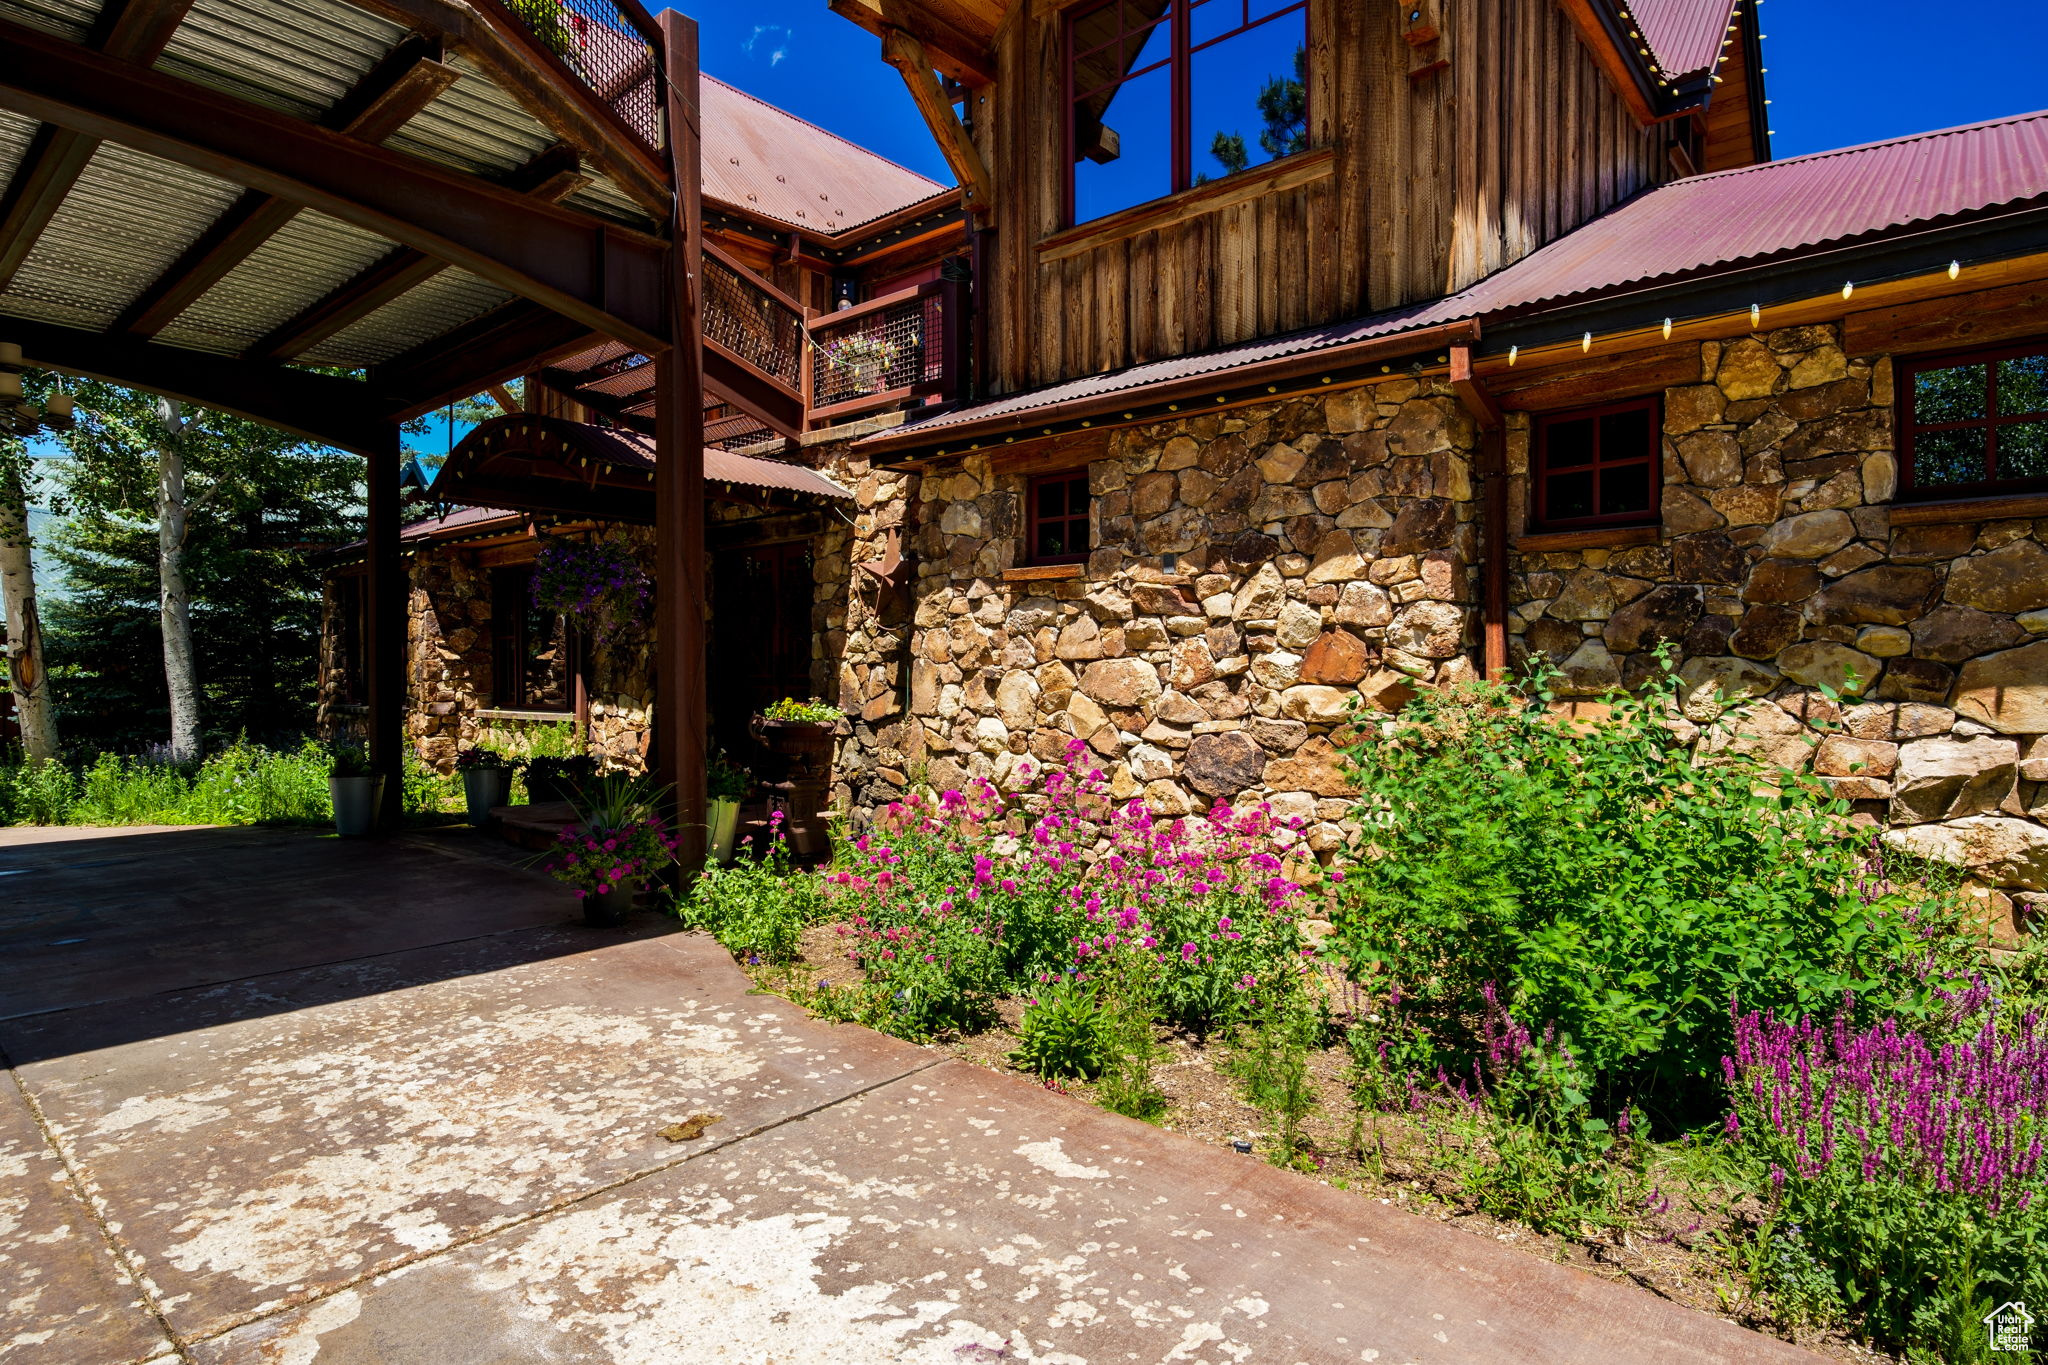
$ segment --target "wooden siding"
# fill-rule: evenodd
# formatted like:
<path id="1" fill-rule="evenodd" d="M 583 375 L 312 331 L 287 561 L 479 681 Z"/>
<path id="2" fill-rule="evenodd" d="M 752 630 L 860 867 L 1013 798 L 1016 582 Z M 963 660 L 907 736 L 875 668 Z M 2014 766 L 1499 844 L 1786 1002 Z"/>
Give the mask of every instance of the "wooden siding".
<path id="1" fill-rule="evenodd" d="M 1441 0 L 1447 68 L 1410 81 L 1418 54 L 1400 36 L 1400 7 L 1387 0 L 1310 0 L 1310 152 L 1328 149 L 1328 167 L 1268 176 L 1275 184 L 1244 196 L 1225 184 L 1198 188 L 1162 208 L 1132 210 L 1126 230 L 1063 231 L 1060 14 L 1049 7 L 1013 5 L 995 43 L 996 85 L 976 110 L 976 141 L 998 186 L 990 280 L 985 281 L 991 387 L 1007 392 L 1361 315 L 1451 292 L 1510 263 L 1625 198 L 1670 177 L 1668 127 L 1640 128 L 1552 0 Z"/>

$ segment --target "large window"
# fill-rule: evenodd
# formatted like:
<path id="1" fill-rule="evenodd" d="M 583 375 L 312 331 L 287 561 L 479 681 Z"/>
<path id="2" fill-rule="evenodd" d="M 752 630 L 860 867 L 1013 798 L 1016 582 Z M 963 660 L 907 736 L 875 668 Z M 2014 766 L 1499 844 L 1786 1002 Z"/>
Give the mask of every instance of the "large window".
<path id="1" fill-rule="evenodd" d="M 574 708 L 573 684 L 577 665 L 577 643 L 564 617 L 536 608 L 531 597 L 532 566 L 522 565 L 493 570 L 491 632 L 493 675 L 491 707 L 502 710 L 568 712 Z"/>
<path id="2" fill-rule="evenodd" d="M 1067 24 L 1069 223 L 1081 223 L 1307 149 L 1306 0 L 1106 0 L 1077 13 Z"/>
<path id="3" fill-rule="evenodd" d="M 1909 497 L 1931 498 L 1965 493 L 2013 491 L 2048 485 L 2048 347 L 2038 344 L 1920 360 L 1904 366 L 1902 415 L 1903 488 Z"/>
<path id="4" fill-rule="evenodd" d="M 1661 462 L 1659 401 L 1651 398 L 1537 417 L 1532 445 L 1533 529 L 1551 531 L 1651 524 L 1657 520 Z"/>
<path id="5" fill-rule="evenodd" d="M 1090 547 L 1090 499 L 1088 474 L 1084 471 L 1034 477 L 1027 487 L 1027 560 L 1034 565 L 1077 563 L 1087 560 Z"/>

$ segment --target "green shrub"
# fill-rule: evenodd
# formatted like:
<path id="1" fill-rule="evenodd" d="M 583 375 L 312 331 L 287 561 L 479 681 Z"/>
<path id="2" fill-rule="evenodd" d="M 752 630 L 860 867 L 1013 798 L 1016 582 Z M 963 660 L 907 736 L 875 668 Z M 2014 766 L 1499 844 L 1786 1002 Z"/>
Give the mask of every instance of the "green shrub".
<path id="1" fill-rule="evenodd" d="M 802 931 L 821 917 L 822 905 L 817 874 L 792 868 L 786 843 L 776 838 L 756 857 L 745 848 L 729 867 L 709 866 L 678 900 L 678 915 L 687 926 L 707 930 L 734 955 L 750 962 L 785 963 L 795 959 Z"/>
<path id="2" fill-rule="evenodd" d="M 1267 1155 L 1272 1164 L 1293 1168 L 1311 1168 L 1308 1148 L 1302 1133 L 1302 1124 L 1320 1105 L 1309 1069 L 1309 1054 L 1321 1045 L 1328 1025 L 1320 1010 L 1298 993 L 1267 993 L 1257 1000 L 1261 1006 L 1241 1028 L 1237 1045 L 1226 1066 L 1240 1084 L 1245 1100 L 1260 1112 L 1274 1130 L 1274 1142 Z"/>
<path id="3" fill-rule="evenodd" d="M 1476 1003 L 1493 983 L 1512 1014 L 1571 1035 L 1588 1082 L 1610 1115 L 1636 1099 L 1666 1120 L 1697 1122 L 1718 1097 L 1718 1064 L 1731 1045 L 1728 1005 L 1798 1012 L 1827 1008 L 1851 991 L 1869 1013 L 1926 1008 L 1920 964 L 1964 952 L 1943 911 L 1874 890 L 1866 875 L 1867 838 L 1850 828 L 1844 803 L 1734 746 L 1695 763 L 1667 676 L 1641 696 L 1609 695 L 1610 719 L 1586 726 L 1552 718 L 1540 676 L 1524 689 L 1482 684 L 1418 697 L 1382 735 L 1370 735 L 1347 750 L 1371 847 L 1348 869 L 1335 922 L 1354 972 L 1402 990 L 1441 1066 L 1462 1075 L 1476 1054 Z"/>
<path id="4" fill-rule="evenodd" d="M 1048 984 L 1027 1007 L 1018 1031 L 1018 1046 L 1008 1057 L 1013 1064 L 1047 1079 L 1093 1079 L 1102 1073 L 1112 1056 L 1115 1040 L 1095 988 L 1064 976 Z"/>

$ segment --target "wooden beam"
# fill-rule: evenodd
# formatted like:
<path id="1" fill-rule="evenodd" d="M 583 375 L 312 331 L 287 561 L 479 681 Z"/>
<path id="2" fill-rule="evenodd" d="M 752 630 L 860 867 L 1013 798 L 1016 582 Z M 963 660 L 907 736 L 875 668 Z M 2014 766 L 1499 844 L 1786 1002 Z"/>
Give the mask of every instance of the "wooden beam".
<path id="1" fill-rule="evenodd" d="M 19 342 L 30 365 L 93 378 L 244 416 L 319 443 L 368 454 L 382 441 L 383 419 L 393 402 L 376 384 L 279 365 L 255 363 L 44 322 L 11 317 L 0 321 L 0 339 Z"/>
<path id="2" fill-rule="evenodd" d="M 1556 0 L 1573 24 L 1581 39 L 1610 84 L 1622 98 L 1639 124 L 1647 125 L 1658 120 L 1659 115 L 1652 102 L 1650 91 L 1637 64 L 1618 42 L 1597 0 Z"/>
<path id="3" fill-rule="evenodd" d="M 993 182 L 979 152 L 961 124 L 939 84 L 926 48 L 914 37 L 900 29 L 890 28 L 883 33 L 883 58 L 898 70 L 915 104 L 960 185 L 967 209 L 979 215 L 991 212 L 995 204 Z"/>
<path id="4" fill-rule="evenodd" d="M 1474 375 L 1472 346 L 1468 344 L 1458 344 L 1450 348 L 1450 381 L 1461 403 L 1481 429 L 1489 430 L 1503 426 L 1502 412 L 1486 385 Z"/>
<path id="5" fill-rule="evenodd" d="M 37 128 L 0 201 L 0 291 L 6 290 L 98 147 L 98 139 L 46 124 Z M 117 0 L 101 11 L 88 38 L 87 45 L 112 57 L 146 64 L 155 61 L 187 12 L 193 0 Z"/>
<path id="6" fill-rule="evenodd" d="M 164 272 L 124 309 L 112 330 L 138 337 L 154 336 L 298 216 L 300 205 L 253 189 L 245 193 Z M 393 133 L 453 83 L 459 73 L 440 60 L 440 45 L 414 36 L 402 41 L 339 101 L 324 122 L 341 133 L 374 144 Z"/>
<path id="7" fill-rule="evenodd" d="M 700 163 L 701 114 L 696 23 L 671 10 L 661 14 L 667 69 L 667 110 L 674 203 L 670 227 L 672 244 L 663 294 L 674 322 L 674 345 L 657 358 L 656 574 L 655 681 L 656 768 L 661 781 L 673 785 L 680 858 L 686 871 L 696 871 L 705 854 L 705 773 L 709 756 L 705 579 L 705 514 L 699 258 L 702 250 Z"/>
<path id="8" fill-rule="evenodd" d="M 385 424 L 375 449 L 368 453 L 366 480 L 367 632 L 364 670 L 368 696 L 367 737 L 371 769 L 385 778 L 377 823 L 380 831 L 395 831 L 402 813 L 403 757 L 407 670 L 408 574 L 400 543 L 400 525 L 402 440 L 397 424 Z"/>
<path id="9" fill-rule="evenodd" d="M 515 300 L 446 335 L 370 369 L 372 383 L 392 397 L 401 420 L 422 414 L 543 366 L 547 361 L 594 345 L 589 327 L 530 302 Z"/>
<path id="10" fill-rule="evenodd" d="M 399 155 L 160 73 L 117 62 L 21 25 L 0 21 L 0 107 L 106 139 L 299 204 L 442 259 L 651 354 L 667 346 L 659 283 L 667 249 L 663 240 L 557 206 L 546 205 L 422 159 Z"/>
<path id="11" fill-rule="evenodd" d="M 243 353 L 249 358 L 293 359 L 446 269 L 448 264 L 411 248 L 400 247 L 277 328 Z M 557 202 L 589 182 L 581 172 L 574 151 L 557 147 L 535 159 L 504 183 L 543 202 Z"/>
<path id="12" fill-rule="evenodd" d="M 488 393 L 506 415 L 515 415 L 525 411 L 522 405 L 503 384 L 492 384 L 487 387 Z"/>
<path id="13" fill-rule="evenodd" d="M 828 0 L 832 11 L 881 38 L 892 27 L 913 36 L 928 49 L 932 61 L 946 76 L 967 86 L 982 87 L 995 83 L 995 64 L 986 44 L 913 0 Z"/>

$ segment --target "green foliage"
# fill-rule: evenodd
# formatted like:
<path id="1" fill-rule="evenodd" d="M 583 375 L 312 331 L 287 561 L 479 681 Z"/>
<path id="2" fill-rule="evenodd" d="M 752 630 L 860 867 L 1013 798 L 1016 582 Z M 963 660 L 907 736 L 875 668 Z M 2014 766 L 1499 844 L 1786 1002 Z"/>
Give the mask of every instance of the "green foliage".
<path id="1" fill-rule="evenodd" d="M 1273 1129 L 1274 1140 L 1266 1155 L 1273 1164 L 1296 1169 L 1314 1168 L 1302 1131 L 1303 1123 L 1320 1105 L 1309 1069 L 1309 1054 L 1320 1047 L 1328 1028 L 1323 1013 L 1297 991 L 1259 1000 L 1265 1006 L 1240 1027 L 1238 1043 L 1226 1066 L 1240 1084 L 1245 1100 L 1260 1112 Z"/>
<path id="2" fill-rule="evenodd" d="M 1675 726 L 1675 682 L 1663 677 L 1642 696 L 1609 695 L 1610 719 L 1592 726 L 1552 718 L 1540 676 L 1523 691 L 1489 684 L 1423 694 L 1403 712 L 1386 737 L 1368 737 L 1347 751 L 1371 847 L 1346 876 L 1337 921 L 1341 946 L 1357 975 L 1399 987 L 1441 1066 L 1462 1074 L 1476 1054 L 1472 1014 L 1484 988 L 1497 983 L 1502 1003 L 1518 1018 L 1554 1025 L 1574 1039 L 1580 1065 L 1606 1113 L 1638 1100 L 1665 1120 L 1698 1121 L 1716 1101 L 1719 1060 L 1730 1048 L 1729 1002 L 1781 1012 L 1826 1009 L 1852 991 L 1868 1012 L 1925 1009 L 1920 963 L 1965 952 L 1941 912 L 1862 882 L 1866 849 L 1839 801 L 1731 745 L 1698 764 Z"/>
<path id="3" fill-rule="evenodd" d="M 822 916 L 823 906 L 817 874 L 792 868 L 786 844 L 778 838 L 756 856 L 744 848 L 730 866 L 707 866 L 700 877 L 678 898 L 677 915 L 689 927 L 706 930 L 737 957 L 752 963 L 784 964 L 796 958 L 802 932 Z"/>
<path id="4" fill-rule="evenodd" d="M 750 770 L 734 761 L 722 752 L 713 756 L 707 766 L 706 775 L 707 799 L 738 801 L 744 799 L 752 787 L 753 777 Z"/>
<path id="5" fill-rule="evenodd" d="M 355 777 L 369 775 L 373 770 L 367 753 L 361 745 L 352 742 L 344 741 L 329 746 L 330 777 Z"/>
<path id="6" fill-rule="evenodd" d="M 801 700 L 793 698 L 783 698 L 771 703 L 760 712 L 761 717 L 768 720 L 822 724 L 832 724 L 843 718 L 845 713 L 837 706 L 820 699 Z"/>
<path id="7" fill-rule="evenodd" d="M 1115 1039 L 1095 987 L 1063 976 L 1048 984 L 1027 1007 L 1018 1031 L 1018 1046 L 1008 1057 L 1016 1065 L 1048 1079 L 1092 1079 L 1102 1073 L 1113 1052 Z"/>
<path id="8" fill-rule="evenodd" d="M 1105 1109 L 1154 1124 L 1164 1116 L 1169 1103 L 1153 1077 L 1153 1068 L 1165 1053 L 1156 1034 L 1163 974 L 1155 960 L 1141 955 L 1126 955 L 1099 979 L 1107 1037 L 1107 1060 L 1097 1088 L 1097 1100 Z"/>

